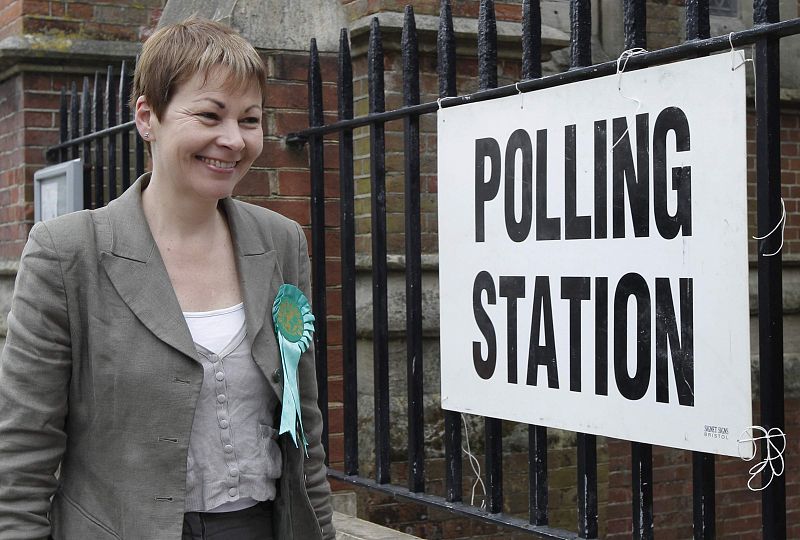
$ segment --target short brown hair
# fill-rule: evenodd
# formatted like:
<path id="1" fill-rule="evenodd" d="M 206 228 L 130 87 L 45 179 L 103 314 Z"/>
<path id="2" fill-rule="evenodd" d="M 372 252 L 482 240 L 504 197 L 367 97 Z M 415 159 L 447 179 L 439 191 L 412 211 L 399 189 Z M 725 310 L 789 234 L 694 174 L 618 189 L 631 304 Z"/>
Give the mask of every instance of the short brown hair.
<path id="1" fill-rule="evenodd" d="M 255 80 L 259 84 L 263 101 L 266 96 L 266 69 L 260 57 L 251 44 L 232 29 L 220 23 L 196 17 L 192 17 L 182 22 L 163 27 L 152 34 L 145 42 L 135 70 L 131 103 L 133 110 L 139 96 L 144 96 L 157 118 L 161 118 L 177 87 L 199 73 L 208 74 L 213 67 L 219 65 L 229 70 L 229 80 L 232 87 L 243 88 Z"/>

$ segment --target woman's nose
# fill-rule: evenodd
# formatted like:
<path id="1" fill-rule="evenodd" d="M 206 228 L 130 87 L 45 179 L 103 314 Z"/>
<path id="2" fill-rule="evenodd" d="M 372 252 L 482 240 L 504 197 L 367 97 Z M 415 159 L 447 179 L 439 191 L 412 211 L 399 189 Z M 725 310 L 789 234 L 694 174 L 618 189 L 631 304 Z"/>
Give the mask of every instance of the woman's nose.
<path id="1" fill-rule="evenodd" d="M 237 121 L 225 122 L 222 126 L 222 131 L 218 140 L 221 145 L 236 151 L 241 151 L 245 146 L 245 142 L 241 132 L 241 129 Z"/>

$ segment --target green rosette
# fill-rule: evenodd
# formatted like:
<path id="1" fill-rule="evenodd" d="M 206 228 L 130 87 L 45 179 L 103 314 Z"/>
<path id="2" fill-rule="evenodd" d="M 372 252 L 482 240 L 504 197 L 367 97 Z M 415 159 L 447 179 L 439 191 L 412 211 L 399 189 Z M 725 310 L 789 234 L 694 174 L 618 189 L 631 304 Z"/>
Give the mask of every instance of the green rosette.
<path id="1" fill-rule="evenodd" d="M 280 352 L 283 371 L 283 399 L 279 435 L 289 432 L 295 444 L 298 447 L 298 429 L 307 456 L 308 443 L 302 425 L 298 379 L 298 367 L 301 355 L 310 347 L 314 330 L 314 319 L 308 299 L 295 285 L 283 284 L 279 289 L 273 304 L 272 315 Z"/>

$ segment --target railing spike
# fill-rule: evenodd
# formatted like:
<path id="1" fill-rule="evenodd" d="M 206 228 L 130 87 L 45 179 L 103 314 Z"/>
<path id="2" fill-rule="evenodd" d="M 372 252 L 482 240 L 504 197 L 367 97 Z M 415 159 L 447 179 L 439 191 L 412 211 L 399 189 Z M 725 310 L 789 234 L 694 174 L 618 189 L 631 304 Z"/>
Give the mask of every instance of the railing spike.
<path id="1" fill-rule="evenodd" d="M 127 61 L 123 60 L 120 71 L 119 82 L 119 87 L 120 123 L 124 124 L 130 121 L 130 86 L 128 81 L 129 77 L 128 72 L 129 70 Z M 120 156 L 121 154 L 121 186 L 123 192 L 129 187 L 131 179 L 130 168 L 130 132 L 124 132 L 121 137 Z M 135 131 L 135 127 L 132 131 Z"/>
<path id="2" fill-rule="evenodd" d="M 84 209 L 92 208 L 91 197 L 92 172 L 91 163 L 91 147 L 88 141 L 82 145 L 83 166 L 84 176 L 83 175 Z M 81 106 L 82 126 L 81 135 L 88 135 L 91 131 L 91 106 L 90 85 L 88 76 L 84 76 L 83 80 L 81 100 Z"/>
<path id="3" fill-rule="evenodd" d="M 346 28 L 342 28 L 340 32 L 338 63 L 338 76 L 337 83 L 339 90 L 338 94 L 339 116 L 340 119 L 349 119 L 353 118 L 353 87 L 352 82 L 353 78 L 352 63 L 348 32 Z"/>
<path id="4" fill-rule="evenodd" d="M 404 105 L 409 106 L 419 104 L 419 62 L 418 45 L 416 25 L 413 8 L 410 4 L 405 7 L 404 24 L 401 39 L 401 46 L 403 61 L 403 83 Z"/>
<path id="5" fill-rule="evenodd" d="M 371 216 L 373 340 L 374 384 L 375 454 L 376 483 L 381 484 L 390 483 L 389 420 L 388 314 L 386 225 L 385 148 L 385 130 L 383 122 L 376 122 L 371 125 L 370 136 Z M 384 59 L 379 19 L 372 18 L 368 55 L 368 77 L 370 113 L 384 112 L 385 108 L 384 85 Z"/>
<path id="6" fill-rule="evenodd" d="M 406 292 L 406 338 L 408 417 L 408 463 L 409 467 L 408 484 L 409 491 L 417 494 L 425 491 L 424 416 L 422 326 L 422 295 L 420 200 L 420 155 L 419 116 L 413 115 L 405 118 L 404 125 L 405 218 Z M 401 39 L 403 66 L 403 101 L 405 106 L 417 105 L 420 101 L 419 70 L 419 57 L 416 24 L 413 8 L 409 5 L 405 9 L 404 24 Z"/>
<path id="7" fill-rule="evenodd" d="M 481 0 L 478 23 L 478 48 L 479 70 L 479 89 L 484 90 L 497 87 L 497 33 L 495 12 L 493 0 Z"/>
<path id="8" fill-rule="evenodd" d="M 311 180 L 311 240 L 313 253 L 312 262 L 312 293 L 316 319 L 314 337 L 316 369 L 318 392 L 317 400 L 323 419 L 328 419 L 327 354 L 327 289 L 326 266 L 325 231 L 324 140 L 321 134 L 309 138 L 309 165 Z M 310 44 L 310 52 L 308 72 L 308 92 L 309 126 L 323 126 L 323 111 L 322 82 L 320 60 L 316 39 L 312 38 Z M 324 420 L 321 440 L 326 453 L 326 463 L 330 454 L 329 443 L 329 422 Z"/>
<path id="9" fill-rule="evenodd" d="M 591 7 L 590 0 L 571 0 L 570 7 L 571 34 L 570 57 L 570 68 L 590 66 L 592 62 L 591 55 Z"/>
<path id="10" fill-rule="evenodd" d="M 106 84 L 106 92 L 105 96 L 106 100 L 105 108 L 106 114 L 106 127 L 112 127 L 117 125 L 117 114 L 116 97 L 113 86 L 113 66 L 109 65 L 107 69 Z M 109 201 L 117 198 L 117 191 L 116 180 L 117 175 L 116 158 L 117 158 L 116 145 L 117 135 L 109 135 L 108 140 L 108 191 Z"/>
<path id="11" fill-rule="evenodd" d="M 59 142 L 66 142 L 68 133 L 67 116 L 67 97 L 66 88 L 62 86 L 60 91 L 59 112 Z"/>
<path id="12" fill-rule="evenodd" d="M 94 146 L 95 150 L 94 155 L 94 181 L 95 193 L 94 208 L 102 207 L 105 203 L 104 190 L 104 148 L 101 140 L 96 140 Z M 103 90 L 101 84 L 101 76 L 100 72 L 96 71 L 94 81 L 93 103 L 94 121 L 93 129 L 98 132 L 104 128 L 103 101 L 104 103 Z"/>
<path id="13" fill-rule="evenodd" d="M 447 97 L 457 95 L 456 74 L 456 44 L 452 16 L 452 10 L 449 0 L 442 0 L 440 8 L 440 17 L 437 38 L 437 49 L 438 55 L 437 64 L 437 68 L 439 88 L 439 97 Z"/>
<path id="14" fill-rule="evenodd" d="M 376 17 L 372 19 L 371 24 L 368 53 L 368 75 L 370 112 L 383 112 L 385 109 L 384 86 L 384 57 L 380 24 L 379 19 Z"/>
<path id="15" fill-rule="evenodd" d="M 710 19 L 709 0 L 686 0 L 686 32 L 687 40 L 706 39 L 710 37 Z"/>
<path id="16" fill-rule="evenodd" d="M 348 476 L 357 475 L 359 470 L 358 457 L 359 448 L 358 433 L 358 401 L 357 360 L 355 233 L 353 147 L 353 129 L 345 129 L 341 131 L 339 142 L 339 162 L 341 230 L 342 322 L 343 390 L 344 471 Z M 352 63 L 347 29 L 343 28 L 340 33 L 337 77 L 338 95 L 338 119 L 343 120 L 353 118 L 353 80 Z"/>
<path id="17" fill-rule="evenodd" d="M 73 80 L 71 83 L 70 98 L 70 108 L 69 123 L 70 129 L 69 134 L 69 138 L 74 139 L 80 136 L 79 126 L 80 122 L 79 113 L 80 115 L 80 100 L 77 89 L 77 83 Z M 79 159 L 79 148 L 77 145 L 72 147 L 72 159 Z"/>
<path id="18" fill-rule="evenodd" d="M 779 4 L 778 0 L 753 0 L 753 21 L 755 25 L 773 23 L 778 22 L 780 18 L 779 15 Z"/>
<path id="19" fill-rule="evenodd" d="M 522 30 L 522 67 L 521 80 L 540 78 L 542 73 L 541 66 L 541 9 L 540 0 L 523 0 L 523 7 Z"/>
<path id="20" fill-rule="evenodd" d="M 646 0 L 624 0 L 623 7 L 624 35 L 625 50 L 636 48 L 646 48 Z"/>
<path id="21" fill-rule="evenodd" d="M 453 25 L 451 4 L 449 0 L 441 0 L 440 7 L 440 17 L 437 38 L 437 49 L 438 55 L 437 66 L 439 98 L 457 96 L 456 62 L 456 43 Z M 444 410 L 444 439 L 446 468 L 445 466 L 446 500 L 450 502 L 458 502 L 462 500 L 462 468 L 461 447 L 462 443 L 461 426 L 461 416 L 458 412 Z"/>

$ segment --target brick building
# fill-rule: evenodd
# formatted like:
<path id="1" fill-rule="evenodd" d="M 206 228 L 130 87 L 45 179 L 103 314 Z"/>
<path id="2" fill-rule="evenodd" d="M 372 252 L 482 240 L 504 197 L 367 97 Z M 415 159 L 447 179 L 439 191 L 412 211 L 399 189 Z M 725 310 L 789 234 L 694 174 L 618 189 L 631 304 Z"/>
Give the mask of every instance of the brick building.
<path id="1" fill-rule="evenodd" d="M 370 20 L 379 17 L 384 37 L 387 109 L 400 106 L 401 90 L 399 43 L 404 2 L 392 0 L 268 0 L 214 1 L 182 0 L 0 0 L 0 314 L 6 315 L 19 255 L 33 220 L 33 173 L 45 164 L 45 149 L 58 141 L 58 109 L 61 87 L 81 86 L 83 78 L 134 59 L 142 42 L 160 20 L 170 22 L 195 13 L 223 20 L 242 32 L 262 53 L 268 66 L 269 86 L 264 152 L 237 191 L 240 197 L 283 213 L 306 226 L 310 223 L 307 152 L 286 146 L 285 135 L 308 126 L 306 77 L 308 42 L 314 36 L 321 50 L 326 121 L 335 119 L 336 50 L 340 27 L 349 29 L 356 77 L 355 115 L 367 113 L 366 48 Z M 788 463 L 789 537 L 800 537 L 800 490 L 796 474 L 800 446 L 793 436 L 800 424 L 800 341 L 795 337 L 800 301 L 800 70 L 794 61 L 800 45 L 796 37 L 782 42 L 782 179 L 787 215 L 784 254 Z M 340 470 L 343 459 L 342 424 L 342 377 L 338 224 L 338 155 L 333 138 L 325 147 L 326 175 L 329 327 L 330 463 Z M 402 125 L 389 123 L 387 127 L 387 181 L 390 287 L 391 356 L 398 373 L 404 371 L 403 326 L 403 208 Z M 370 284 L 369 148 L 366 130 L 355 133 L 359 327 L 359 370 L 366 378 L 360 385 L 360 410 L 371 410 Z M 511 537 L 495 527 L 360 491 L 359 516 L 427 538 L 476 538 Z M 438 354 L 435 124 L 430 114 L 422 124 L 422 215 L 426 361 L 434 364 Z M 691 456 L 687 452 L 654 448 L 656 531 L 663 538 L 685 538 L 691 536 Z M 598 445 L 601 537 L 630 538 L 630 448 L 628 442 L 600 439 Z M 760 496 L 746 490 L 748 463 L 717 458 L 717 508 L 719 537 L 757 538 L 760 527 Z M 575 530 L 575 467 L 574 434 L 552 431 L 550 460 L 550 519 L 553 526 Z M 476 32 L 479 0 L 452 1 L 458 44 L 458 89 L 461 94 L 477 90 Z M 511 84 L 519 78 L 521 0 L 497 1 L 499 84 Z M 542 1 L 545 74 L 563 71 L 568 67 L 569 0 Z M 506 422 L 506 511 L 524 516 L 527 511 L 527 465 L 522 427 Z M 435 100 L 437 93 L 435 34 L 440 1 L 413 1 L 420 36 L 422 101 Z M 622 9 L 619 0 L 596 0 L 593 4 L 593 58 L 595 62 L 616 58 L 622 50 Z M 651 50 L 683 41 L 684 0 L 648 0 L 647 42 Z M 431 368 L 425 421 L 430 424 L 428 487 L 442 492 L 441 427 L 436 398 L 437 370 Z M 751 26 L 753 4 L 748 0 L 713 1 L 712 36 Z M 750 214 L 754 217 L 754 120 L 748 132 Z M 800 0 L 781 0 L 781 20 L 799 16 Z M 404 429 L 393 435 L 393 454 L 403 461 Z M 371 448 L 369 416 L 364 416 L 361 448 Z M 400 462 L 393 470 L 394 482 L 402 482 L 405 467 Z M 362 475 L 371 468 L 369 455 L 362 455 Z M 483 443 L 472 433 L 473 450 L 480 453 Z M 753 330 L 753 360 L 759 352 Z"/>

